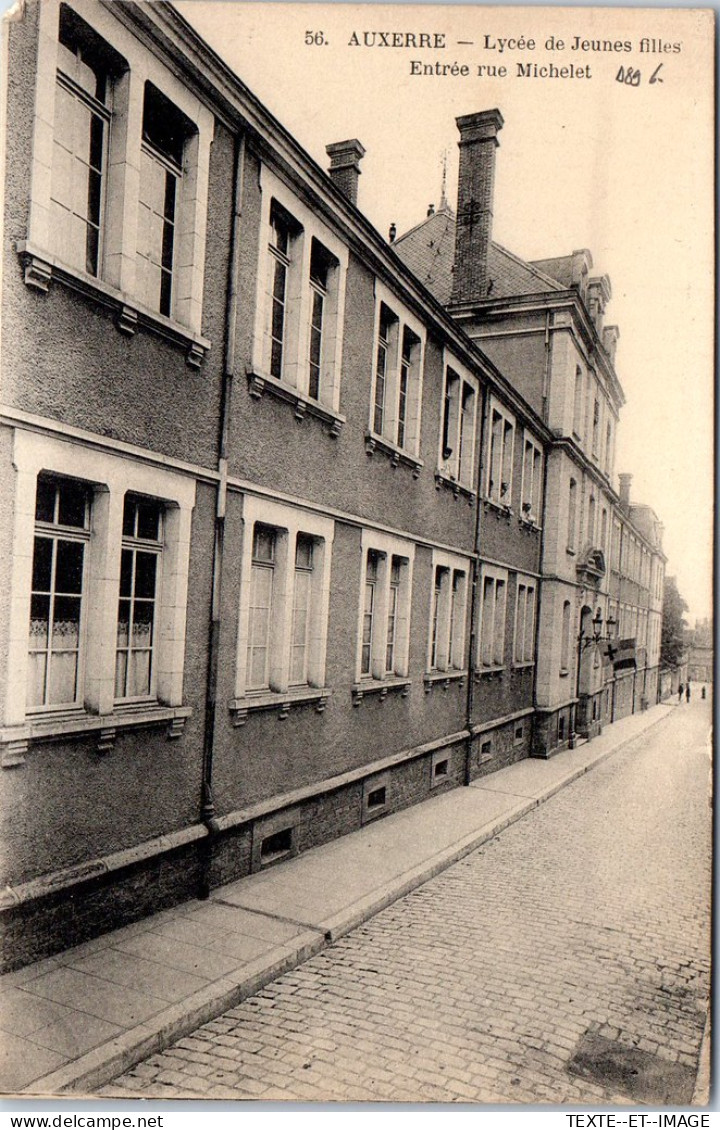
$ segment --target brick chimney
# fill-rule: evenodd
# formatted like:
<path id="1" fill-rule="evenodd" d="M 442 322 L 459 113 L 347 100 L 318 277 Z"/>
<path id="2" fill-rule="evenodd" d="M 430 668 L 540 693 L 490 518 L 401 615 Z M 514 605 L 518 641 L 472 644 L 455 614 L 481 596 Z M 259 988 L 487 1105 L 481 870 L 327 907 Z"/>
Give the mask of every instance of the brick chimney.
<path id="1" fill-rule="evenodd" d="M 603 345 L 608 356 L 614 365 L 615 362 L 617 342 L 620 336 L 619 328 L 615 325 L 611 325 L 603 327 L 602 335 Z"/>
<path id="2" fill-rule="evenodd" d="M 591 318 L 594 323 L 598 335 L 602 338 L 603 333 L 604 317 L 606 306 L 612 295 L 610 280 L 608 274 L 597 277 L 591 278 L 588 283 L 586 304 Z"/>
<path id="3" fill-rule="evenodd" d="M 633 476 L 629 473 L 621 473 L 619 476 L 619 492 L 620 504 L 625 513 L 629 512 L 630 504 L 630 489 Z"/>
<path id="4" fill-rule="evenodd" d="M 470 302 L 484 299 L 488 292 L 488 255 L 491 240 L 495 170 L 495 151 L 499 144 L 497 136 L 504 123 L 499 109 L 493 109 L 457 118 L 456 123 L 460 133 L 460 162 L 452 302 Z"/>
<path id="5" fill-rule="evenodd" d="M 326 145 L 326 151 L 331 161 L 328 172 L 335 185 L 350 201 L 353 205 L 357 205 L 358 191 L 358 182 L 361 171 L 359 166 L 362 158 L 365 154 L 365 149 L 357 138 Z"/>

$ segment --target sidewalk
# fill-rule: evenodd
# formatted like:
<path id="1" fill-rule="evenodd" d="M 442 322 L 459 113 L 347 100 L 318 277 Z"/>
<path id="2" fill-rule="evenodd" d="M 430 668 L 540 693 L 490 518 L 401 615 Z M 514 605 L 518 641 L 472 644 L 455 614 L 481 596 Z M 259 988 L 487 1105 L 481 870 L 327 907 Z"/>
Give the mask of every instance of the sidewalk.
<path id="1" fill-rule="evenodd" d="M 191 901 L 0 978 L 0 1093 L 47 1095 L 68 1091 L 88 1095 L 126 1069 L 234 1005 L 456 861 L 667 716 L 675 706 L 663 705 L 619 721 L 591 742 L 547 760 L 524 760 L 464 788 L 455 789 L 269 869 L 215 890 L 208 901 Z"/>

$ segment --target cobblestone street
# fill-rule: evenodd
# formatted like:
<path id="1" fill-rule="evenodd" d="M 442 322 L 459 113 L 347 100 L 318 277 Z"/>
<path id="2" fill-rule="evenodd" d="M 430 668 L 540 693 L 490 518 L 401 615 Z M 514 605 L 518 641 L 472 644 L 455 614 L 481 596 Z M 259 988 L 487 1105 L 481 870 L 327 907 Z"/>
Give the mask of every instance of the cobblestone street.
<path id="1" fill-rule="evenodd" d="M 103 1088 L 103 1096 L 285 1100 L 600 1103 L 648 1101 L 689 1104 L 704 1026 L 709 980 L 710 934 L 709 701 L 676 707 L 668 718 L 447 871 L 399 901 L 302 966 Z M 665 1092 L 642 1091 L 642 1079 L 662 1079 Z"/>

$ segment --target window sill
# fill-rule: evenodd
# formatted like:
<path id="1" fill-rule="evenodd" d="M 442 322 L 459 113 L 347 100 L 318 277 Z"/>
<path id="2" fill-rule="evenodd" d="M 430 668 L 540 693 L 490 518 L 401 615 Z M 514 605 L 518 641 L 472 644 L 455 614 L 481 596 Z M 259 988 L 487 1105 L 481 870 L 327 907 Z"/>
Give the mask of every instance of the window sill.
<path id="1" fill-rule="evenodd" d="M 187 364 L 194 368 L 199 368 L 212 345 L 210 341 L 179 323 L 138 303 L 123 293 L 99 279 L 88 275 L 56 260 L 27 242 L 18 242 L 16 249 L 24 266 L 24 280 L 26 285 L 46 294 L 54 280 L 101 304 L 115 313 L 116 326 L 122 334 L 133 336 L 139 327 L 154 333 L 185 350 Z"/>
<path id="2" fill-rule="evenodd" d="M 511 666 L 511 671 L 522 671 L 530 669 L 535 666 L 534 661 L 525 661 L 521 662 L 514 662 Z"/>
<path id="3" fill-rule="evenodd" d="M 468 502 L 471 506 L 477 494 L 473 488 L 460 482 L 438 468 L 435 472 L 435 481 L 437 490 L 443 488 L 452 491 L 457 501 L 461 495 L 468 500 Z"/>
<path id="4" fill-rule="evenodd" d="M 534 532 L 540 532 L 541 527 L 536 518 L 532 516 L 521 515 L 518 520 L 520 525 L 525 528 Z"/>
<path id="5" fill-rule="evenodd" d="M 268 374 L 249 370 L 247 374 L 249 385 L 249 395 L 255 399 L 260 399 L 266 392 L 292 405 L 296 419 L 300 422 L 308 415 L 315 416 L 328 426 L 329 434 L 334 438 L 339 436 L 346 421 L 346 417 L 284 382 Z"/>
<path id="6" fill-rule="evenodd" d="M 186 722 L 193 712 L 190 707 L 170 707 L 152 702 L 117 707 L 111 714 L 91 715 L 80 708 L 55 713 L 28 717 L 23 725 L 0 729 L 0 765 L 5 768 L 23 764 L 30 743 L 97 734 L 98 740 L 97 749 L 100 754 L 112 750 L 118 732 L 127 729 L 167 724 L 167 737 L 172 740 L 181 736 Z"/>
<path id="7" fill-rule="evenodd" d="M 559 670 L 559 677 L 562 678 L 566 678 L 570 675 L 569 669 L 565 668 Z"/>
<path id="8" fill-rule="evenodd" d="M 233 726 L 238 728 L 246 724 L 249 712 L 277 710 L 279 719 L 283 720 L 287 718 L 292 708 L 307 704 L 315 704 L 316 713 L 323 713 L 331 693 L 330 689 L 306 686 L 289 689 L 283 692 L 270 691 L 247 695 L 233 699 L 230 703 L 229 709 Z"/>
<path id="9" fill-rule="evenodd" d="M 499 516 L 512 517 L 514 512 L 510 504 L 506 504 L 490 498 L 486 496 L 483 500 L 485 507 L 488 509 L 494 510 Z"/>
<path id="10" fill-rule="evenodd" d="M 383 702 L 389 693 L 398 693 L 403 697 L 408 696 L 411 685 L 411 680 L 404 677 L 389 677 L 384 679 L 368 679 L 352 685 L 352 700 L 354 706 L 358 706 L 365 696 L 378 695 Z"/>
<path id="11" fill-rule="evenodd" d="M 451 669 L 444 671 L 436 671 L 427 672 L 424 677 L 424 683 L 426 694 L 434 687 L 441 686 L 445 690 L 449 688 L 452 683 L 456 683 L 460 687 L 462 687 L 467 676 L 467 670 L 458 670 Z"/>
<path id="12" fill-rule="evenodd" d="M 505 670 L 505 665 L 498 665 L 496 666 L 485 666 L 475 671 L 475 678 L 492 677 L 498 677 L 502 676 Z"/>
<path id="13" fill-rule="evenodd" d="M 368 456 L 372 456 L 376 450 L 380 451 L 389 456 L 391 465 L 394 468 L 401 464 L 408 466 L 412 469 L 413 477 L 418 478 L 423 465 L 423 461 L 386 438 L 368 430 L 365 434 L 365 449 Z"/>
<path id="14" fill-rule="evenodd" d="M 568 546 L 567 548 L 566 546 L 566 554 L 573 557 L 576 556 L 576 550 L 572 547 Z"/>

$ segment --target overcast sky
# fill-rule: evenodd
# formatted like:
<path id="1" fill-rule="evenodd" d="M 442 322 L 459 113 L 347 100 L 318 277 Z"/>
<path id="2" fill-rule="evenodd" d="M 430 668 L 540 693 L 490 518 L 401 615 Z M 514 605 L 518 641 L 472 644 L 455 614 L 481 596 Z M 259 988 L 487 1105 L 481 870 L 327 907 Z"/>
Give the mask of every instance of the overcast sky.
<path id="1" fill-rule="evenodd" d="M 458 149 L 455 116 L 497 106 L 504 116 L 497 167 L 494 238 L 527 259 L 557 256 L 585 247 L 592 251 L 595 273 L 609 273 L 614 293 L 606 317 L 621 328 L 616 367 L 628 401 L 621 415 L 616 470 L 633 472 L 632 498 L 652 505 L 664 523 L 668 572 L 676 576 L 693 618 L 711 613 L 713 333 L 714 328 L 712 238 L 713 209 L 712 13 L 688 10 L 546 9 L 427 6 L 241 4 L 228 0 L 184 0 L 176 6 L 321 165 L 326 166 L 325 144 L 357 136 L 365 147 L 358 204 L 383 235 L 394 221 L 400 233 L 423 218 L 429 203 L 439 201 L 443 151 L 448 153 L 448 197 L 455 203 Z M 447 46 L 434 50 L 349 46 L 352 35 L 377 30 L 441 34 Z M 517 76 L 517 62 L 591 68 L 592 78 L 543 79 Z M 469 76 L 417 77 L 409 74 L 412 61 L 468 64 Z M 572 50 L 576 38 L 631 43 L 632 51 Z M 500 38 L 535 39 L 535 49 L 500 50 Z M 477 64 L 508 66 L 506 78 L 477 77 Z M 620 66 L 640 71 L 639 86 L 616 81 Z M 639 53 L 641 37 L 681 48 Z M 324 33 L 325 44 L 305 46 L 307 31 Z M 566 41 L 563 52 L 545 49 L 550 35 Z"/>

